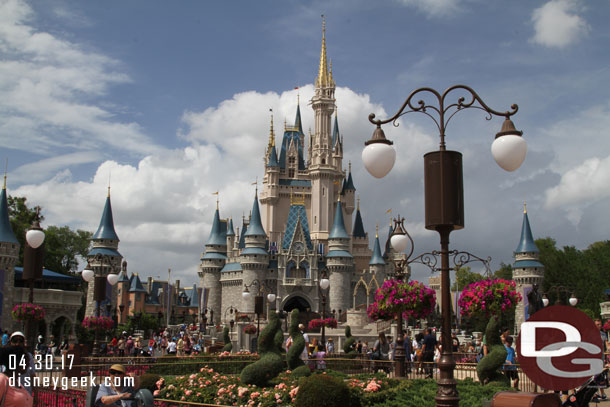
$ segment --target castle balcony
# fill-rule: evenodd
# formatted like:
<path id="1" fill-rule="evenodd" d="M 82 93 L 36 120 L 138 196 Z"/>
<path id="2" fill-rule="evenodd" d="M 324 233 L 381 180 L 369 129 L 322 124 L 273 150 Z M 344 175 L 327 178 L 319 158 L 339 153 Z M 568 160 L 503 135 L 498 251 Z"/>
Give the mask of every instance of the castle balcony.
<path id="1" fill-rule="evenodd" d="M 55 289 L 42 289 L 34 288 L 34 300 L 35 304 L 44 306 L 42 307 L 56 306 L 72 308 L 73 307 L 80 308 L 82 304 L 82 291 L 70 291 Z M 15 304 L 28 302 L 29 294 L 29 289 L 24 287 L 16 287 L 13 301 Z"/>
<path id="2" fill-rule="evenodd" d="M 315 281 L 313 279 L 307 278 L 284 278 L 282 281 L 283 285 L 288 286 L 311 286 L 315 285 Z"/>

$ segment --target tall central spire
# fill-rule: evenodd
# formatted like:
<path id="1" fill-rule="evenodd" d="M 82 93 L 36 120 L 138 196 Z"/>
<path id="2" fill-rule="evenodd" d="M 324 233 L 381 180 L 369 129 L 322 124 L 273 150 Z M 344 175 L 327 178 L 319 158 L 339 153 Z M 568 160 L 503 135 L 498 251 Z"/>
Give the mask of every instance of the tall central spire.
<path id="1" fill-rule="evenodd" d="M 319 73 L 316 82 L 316 87 L 325 87 L 332 86 L 332 75 L 328 69 L 327 54 L 326 50 L 325 33 L 325 20 L 324 15 L 322 15 L 323 25 L 323 31 L 321 51 L 319 66 Z"/>

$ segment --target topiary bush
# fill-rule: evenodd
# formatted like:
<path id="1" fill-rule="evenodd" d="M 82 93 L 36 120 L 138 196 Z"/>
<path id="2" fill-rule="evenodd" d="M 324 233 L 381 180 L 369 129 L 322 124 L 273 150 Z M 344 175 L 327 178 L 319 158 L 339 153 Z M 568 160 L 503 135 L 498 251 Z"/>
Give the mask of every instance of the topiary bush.
<path id="1" fill-rule="evenodd" d="M 147 389 L 151 391 L 152 394 L 157 388 L 156 384 L 157 382 L 161 377 L 161 376 L 157 374 L 145 373 L 144 374 L 140 376 L 140 389 Z"/>
<path id="2" fill-rule="evenodd" d="M 277 312 L 272 312 L 269 316 L 269 323 L 262 331 L 259 336 L 258 345 L 258 351 L 261 356 L 260 360 L 244 368 L 241 373 L 240 377 L 241 383 L 261 386 L 265 386 L 272 379 L 285 369 L 285 365 L 281 355 L 281 349 L 277 347 L 276 340 L 277 332 L 281 330 L 281 325 Z"/>
<path id="3" fill-rule="evenodd" d="M 231 352 L 232 350 L 232 343 L 229 334 L 229 329 L 228 327 L 224 327 L 223 332 L 223 340 L 225 344 L 223 348 L 222 349 L 223 352 Z"/>
<path id="4" fill-rule="evenodd" d="M 355 339 L 351 334 L 351 328 L 348 324 L 345 329 L 345 334 L 346 340 L 343 346 L 344 353 L 350 355 L 358 354 L 355 348 L 355 344 L 356 340 Z"/>
<path id="5" fill-rule="evenodd" d="M 291 322 L 289 328 L 289 333 L 292 339 L 292 345 L 288 350 L 286 356 L 286 361 L 289 369 L 293 371 L 299 367 L 305 365 L 301 358 L 301 355 L 305 347 L 305 341 L 303 336 L 298 327 L 299 324 L 298 319 L 299 313 L 298 309 L 294 309 L 291 313 Z"/>
<path id="6" fill-rule="evenodd" d="M 361 407 L 359 397 L 353 397 L 346 383 L 340 379 L 329 375 L 321 374 L 314 374 L 309 377 L 301 379 L 295 403 L 295 407 Z"/>
<path id="7" fill-rule="evenodd" d="M 499 328 L 501 319 L 497 316 L 492 316 L 487 325 L 485 333 L 486 343 L 488 347 L 488 352 L 486 356 L 481 359 L 477 366 L 477 373 L 481 384 L 486 385 L 490 383 L 497 383 L 501 385 L 510 385 L 510 381 L 500 370 L 505 362 L 507 356 L 507 352 L 501 341 Z"/>

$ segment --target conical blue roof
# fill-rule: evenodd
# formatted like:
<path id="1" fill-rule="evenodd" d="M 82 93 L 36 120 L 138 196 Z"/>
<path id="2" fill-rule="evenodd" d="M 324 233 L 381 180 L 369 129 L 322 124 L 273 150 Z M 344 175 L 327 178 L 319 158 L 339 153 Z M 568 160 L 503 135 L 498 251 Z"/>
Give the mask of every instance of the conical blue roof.
<path id="1" fill-rule="evenodd" d="M 6 188 L 3 188 L 0 194 L 0 242 L 4 242 L 18 244 L 18 242 L 11 227 L 9 218 L 7 197 Z"/>
<path id="2" fill-rule="evenodd" d="M 271 151 L 268 163 L 267 162 L 267 167 L 279 167 L 279 165 L 276 150 L 274 145 L 272 148 L 271 146 Z"/>
<path id="3" fill-rule="evenodd" d="M 142 283 L 137 274 L 133 274 L 131 278 L 130 289 L 129 287 L 129 292 L 147 292 L 143 287 Z"/>
<path id="4" fill-rule="evenodd" d="M 366 233 L 364 229 L 361 214 L 359 209 L 357 209 L 354 227 L 353 232 L 353 236 L 355 237 L 362 238 L 366 238 Z"/>
<path id="5" fill-rule="evenodd" d="M 212 226 L 211 232 L 207 242 L 206 241 L 206 245 L 217 245 L 226 246 L 226 237 L 225 233 L 223 233 L 219 215 L 219 211 L 220 210 L 216 209 Z"/>
<path id="6" fill-rule="evenodd" d="M 369 265 L 385 265 L 385 262 L 381 254 L 380 244 L 378 235 L 376 237 L 373 250 L 373 254 L 369 263 Z"/>
<path id="7" fill-rule="evenodd" d="M 122 273 L 121 271 L 120 277 L 118 282 L 121 283 L 128 282 L 129 284 L 129 279 L 125 271 L 123 271 Z"/>
<path id="8" fill-rule="evenodd" d="M 332 139 L 331 148 L 334 149 L 335 145 L 340 134 L 338 124 L 338 120 L 336 114 L 335 117 L 334 126 L 333 130 Z"/>
<path id="9" fill-rule="evenodd" d="M 265 232 L 262 225 L 257 194 L 255 194 L 254 202 L 253 203 L 251 219 L 246 232 L 244 236 L 266 236 Z"/>
<path id="10" fill-rule="evenodd" d="M 345 226 L 342 210 L 342 206 L 340 200 L 337 203 L 333 225 L 328 239 L 349 239 Z"/>
<path id="11" fill-rule="evenodd" d="M 351 170 L 350 172 L 347 179 L 343 187 L 343 191 L 352 190 L 356 190 L 355 186 L 354 185 Z"/>
<path id="12" fill-rule="evenodd" d="M 233 225 L 232 218 L 230 218 L 227 228 L 227 232 L 226 235 L 229 236 L 235 236 L 234 228 Z"/>
<path id="13" fill-rule="evenodd" d="M 91 239 L 102 239 L 119 240 L 118 236 L 115 231 L 114 226 L 112 209 L 111 205 L 110 196 L 107 196 L 105 205 L 100 223 L 97 231 Z"/>
<path id="14" fill-rule="evenodd" d="M 299 133 L 303 134 L 302 125 L 302 123 L 300 111 L 300 106 L 298 103 L 297 108 L 297 110 L 295 120 L 295 128 L 298 128 L 299 132 Z"/>
<path id="15" fill-rule="evenodd" d="M 522 227 L 521 238 L 518 246 L 515 252 L 520 253 L 537 252 L 539 251 L 534 241 L 531 230 L 527 213 L 528 212 L 524 211 L 523 222 Z"/>

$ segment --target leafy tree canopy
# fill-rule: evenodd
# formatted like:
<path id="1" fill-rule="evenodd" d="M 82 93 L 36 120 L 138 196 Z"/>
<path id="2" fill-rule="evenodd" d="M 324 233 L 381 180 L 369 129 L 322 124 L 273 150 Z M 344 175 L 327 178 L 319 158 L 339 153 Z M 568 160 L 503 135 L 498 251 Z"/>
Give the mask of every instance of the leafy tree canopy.
<path id="1" fill-rule="evenodd" d="M 48 226 L 45 230 L 45 248 L 44 267 L 59 273 L 66 274 L 75 273 L 78 269 L 78 258 L 85 258 L 89 252 L 91 235 L 93 233 L 81 230 L 73 230 L 67 226 Z M 15 197 L 9 196 L 8 201 L 9 217 L 12 229 L 16 237 L 20 244 L 20 252 L 18 266 L 22 266 L 23 253 L 23 249 L 25 245 L 25 234 L 37 217 L 39 221 L 43 221 L 42 208 L 38 206 L 31 208 L 27 206 L 27 198 L 23 197 Z"/>

